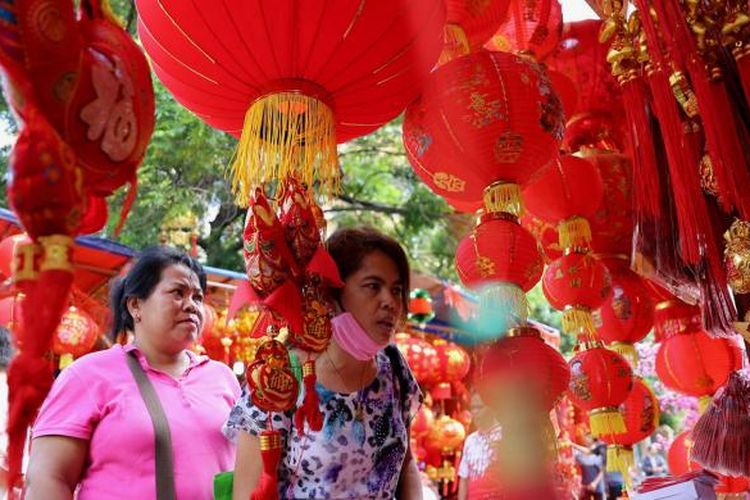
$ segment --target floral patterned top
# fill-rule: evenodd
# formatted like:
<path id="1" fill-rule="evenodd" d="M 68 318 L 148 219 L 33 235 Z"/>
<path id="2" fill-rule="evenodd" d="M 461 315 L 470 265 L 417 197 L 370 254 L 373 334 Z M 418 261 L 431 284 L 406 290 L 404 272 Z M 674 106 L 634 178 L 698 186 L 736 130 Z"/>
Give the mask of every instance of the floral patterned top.
<path id="1" fill-rule="evenodd" d="M 410 422 L 421 404 L 421 392 L 414 377 L 395 346 L 389 346 L 392 355 L 400 358 L 400 367 L 392 367 L 390 356 L 383 350 L 376 355 L 378 374 L 368 386 L 354 393 L 346 394 L 330 391 L 318 383 L 316 387 L 324 417 L 323 429 L 319 432 L 307 431 L 301 436 L 293 424 L 292 412 L 272 415 L 273 427 L 282 431 L 287 444 L 278 470 L 280 499 L 390 499 L 394 498 L 408 446 L 408 430 Z M 225 436 L 235 440 L 238 431 L 245 431 L 256 436 L 267 427 L 268 417 L 266 413 L 254 406 L 246 388 L 232 411 L 224 427 Z"/>

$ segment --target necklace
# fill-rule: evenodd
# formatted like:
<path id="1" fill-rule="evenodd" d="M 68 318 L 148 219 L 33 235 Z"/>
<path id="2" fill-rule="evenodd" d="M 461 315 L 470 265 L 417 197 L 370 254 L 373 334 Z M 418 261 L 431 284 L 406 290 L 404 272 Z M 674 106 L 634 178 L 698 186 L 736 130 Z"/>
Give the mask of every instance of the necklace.
<path id="1" fill-rule="evenodd" d="M 359 383 L 357 393 L 357 397 L 353 400 L 354 410 L 354 420 L 361 425 L 363 424 L 364 416 L 364 407 L 365 391 L 363 386 L 364 380 L 364 376 L 367 370 L 367 365 L 365 364 L 360 375 Z M 336 373 L 342 383 L 346 387 L 346 382 L 339 369 L 333 361 L 328 350 L 326 351 L 327 359 L 329 363 Z"/>

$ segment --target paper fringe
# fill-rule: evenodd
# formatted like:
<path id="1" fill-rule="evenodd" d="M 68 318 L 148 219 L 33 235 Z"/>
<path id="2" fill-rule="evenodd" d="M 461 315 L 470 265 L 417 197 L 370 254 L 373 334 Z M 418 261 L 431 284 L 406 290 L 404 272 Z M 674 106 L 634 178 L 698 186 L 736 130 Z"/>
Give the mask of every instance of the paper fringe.
<path id="1" fill-rule="evenodd" d="M 573 306 L 565 309 L 562 316 L 562 327 L 564 332 L 575 335 L 582 335 L 588 340 L 594 340 L 597 336 L 592 314 L 590 310 L 577 306 Z"/>
<path id="2" fill-rule="evenodd" d="M 607 448 L 607 472 L 621 472 L 627 488 L 630 489 L 632 485 L 632 482 L 630 478 L 630 467 L 634 465 L 634 457 L 632 448 L 619 445 L 609 445 Z"/>
<path id="3" fill-rule="evenodd" d="M 339 190 L 340 174 L 336 147 L 335 120 L 332 110 L 322 100 L 297 92 L 278 92 L 260 98 L 251 105 L 246 113 L 242 134 L 231 167 L 232 189 L 239 206 L 246 207 L 255 188 L 265 182 L 284 179 L 291 175 L 309 187 L 317 180 L 321 183 L 321 191 L 332 195 Z"/>
<path id="4" fill-rule="evenodd" d="M 620 342 L 616 342 L 605 346 L 609 349 L 618 353 L 624 357 L 629 362 L 632 367 L 636 367 L 639 361 L 639 357 L 636 349 L 634 345 L 632 344 Z"/>
<path id="5" fill-rule="evenodd" d="M 606 435 L 619 434 L 626 432 L 625 422 L 623 417 L 619 412 L 617 408 L 603 408 L 594 410 L 589 413 L 589 420 L 591 432 L 594 437 Z"/>
<path id="6" fill-rule="evenodd" d="M 470 53 L 470 45 L 466 33 L 462 26 L 454 23 L 447 23 L 444 28 L 444 43 L 442 51 L 438 61 L 438 67 L 460 57 Z"/>
<path id="7" fill-rule="evenodd" d="M 562 221 L 558 224 L 559 242 L 561 248 L 565 250 L 576 250 L 587 251 L 590 249 L 590 245 L 592 238 L 591 229 L 588 220 L 578 216 Z"/>
<path id="8" fill-rule="evenodd" d="M 496 283 L 486 287 L 480 292 L 479 303 L 479 310 L 483 313 L 494 314 L 500 313 L 508 319 L 507 329 L 517 326 L 525 326 L 528 316 L 528 304 L 526 295 L 521 288 L 514 284 L 510 283 Z"/>
<path id="9" fill-rule="evenodd" d="M 487 213 L 507 213 L 519 217 L 523 214 L 523 209 L 521 191 L 519 184 L 500 182 L 494 182 L 485 188 L 483 195 L 485 209 Z"/>

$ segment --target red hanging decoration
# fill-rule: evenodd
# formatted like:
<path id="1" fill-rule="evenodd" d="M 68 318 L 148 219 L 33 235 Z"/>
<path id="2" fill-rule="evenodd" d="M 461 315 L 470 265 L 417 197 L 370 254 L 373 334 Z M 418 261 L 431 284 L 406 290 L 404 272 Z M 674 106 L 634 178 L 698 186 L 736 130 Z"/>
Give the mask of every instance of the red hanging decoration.
<path id="1" fill-rule="evenodd" d="M 478 50 L 492 37 L 506 16 L 510 0 L 449 0 L 446 1 L 447 15 L 446 24 L 444 30 L 444 36 L 445 42 L 440 59 L 440 65 L 456 58 Z"/>
<path id="2" fill-rule="evenodd" d="M 82 356 L 90 352 L 93 348 L 100 334 L 99 327 L 89 315 L 81 309 L 71 306 L 63 315 L 60 323 L 58 326 L 53 340 L 52 351 L 60 357 L 60 369 L 64 368 L 70 364 L 74 359 Z"/>
<path id="3" fill-rule="evenodd" d="M 675 335 L 690 333 L 702 330 L 702 323 L 700 307 L 687 304 L 669 295 L 669 298 L 659 301 L 655 307 L 654 314 L 654 325 L 655 341 L 660 342 Z"/>
<path id="4" fill-rule="evenodd" d="M 686 430 L 677 435 L 670 446 L 667 455 L 667 461 L 669 468 L 671 474 L 676 476 L 695 471 L 701 470 L 701 466 L 691 459 L 693 445 L 692 434 L 691 430 Z"/>
<path id="5" fill-rule="evenodd" d="M 511 0 L 507 18 L 485 46 L 489 50 L 507 52 L 529 53 L 539 61 L 544 60 L 547 55 L 554 50 L 559 40 L 562 28 L 562 8 L 558 0 Z"/>
<path id="6" fill-rule="evenodd" d="M 428 386 L 435 381 L 436 373 L 435 366 L 439 363 L 437 359 L 437 352 L 433 346 L 428 342 L 417 337 L 402 332 L 395 335 L 394 341 L 397 346 L 406 360 L 409 367 L 417 380 L 421 386 Z"/>

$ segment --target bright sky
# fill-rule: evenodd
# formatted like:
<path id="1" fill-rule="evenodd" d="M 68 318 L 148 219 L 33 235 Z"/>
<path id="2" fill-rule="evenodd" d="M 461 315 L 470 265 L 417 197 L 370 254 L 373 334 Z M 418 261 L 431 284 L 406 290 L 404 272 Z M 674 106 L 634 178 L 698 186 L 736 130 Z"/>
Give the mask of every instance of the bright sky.
<path id="1" fill-rule="evenodd" d="M 560 0 L 562 6 L 563 18 L 565 22 L 577 21 L 587 19 L 597 18 L 597 16 L 593 10 L 588 5 L 585 0 Z"/>

